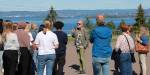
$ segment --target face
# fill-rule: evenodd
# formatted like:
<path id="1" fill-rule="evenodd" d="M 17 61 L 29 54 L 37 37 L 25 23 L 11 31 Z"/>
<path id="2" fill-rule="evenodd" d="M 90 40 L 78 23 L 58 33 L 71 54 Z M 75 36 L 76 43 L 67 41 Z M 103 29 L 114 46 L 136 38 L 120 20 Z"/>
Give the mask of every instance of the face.
<path id="1" fill-rule="evenodd" d="M 143 33 L 146 31 L 144 27 L 140 27 L 140 32 Z"/>
<path id="2" fill-rule="evenodd" d="M 77 28 L 82 28 L 83 26 L 83 21 L 78 21 L 77 24 Z"/>
<path id="3" fill-rule="evenodd" d="M 37 26 L 34 24 L 31 25 L 32 29 L 37 29 Z"/>

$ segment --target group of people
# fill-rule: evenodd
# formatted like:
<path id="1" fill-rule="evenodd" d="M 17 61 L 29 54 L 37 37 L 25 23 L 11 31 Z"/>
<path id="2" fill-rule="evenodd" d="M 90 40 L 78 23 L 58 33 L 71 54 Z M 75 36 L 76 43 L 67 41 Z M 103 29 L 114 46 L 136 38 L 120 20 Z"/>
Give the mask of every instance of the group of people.
<path id="1" fill-rule="evenodd" d="M 35 24 L 27 22 L 22 22 L 14 23 L 9 20 L 4 21 L 0 18 L 0 49 L 4 51 L 2 58 L 3 60 L 3 65 L 4 71 L 4 75 L 35 75 L 35 72 L 37 72 L 37 75 L 44 75 L 44 70 L 46 71 L 46 75 L 64 75 L 64 71 L 63 71 L 65 63 L 66 53 L 67 48 L 66 47 L 68 41 L 68 37 L 66 33 L 62 31 L 62 29 L 64 25 L 64 23 L 60 21 L 55 21 L 57 22 L 53 23 L 49 21 L 44 21 L 44 24 L 40 25 L 39 30 Z M 97 26 L 89 33 L 85 27 L 84 25 L 84 21 L 80 20 L 77 22 L 77 26 L 76 28 L 72 30 L 72 37 L 75 39 L 74 42 L 79 60 L 80 69 L 79 72 L 81 74 L 85 74 L 86 72 L 85 57 L 84 58 L 85 51 L 88 47 L 89 45 L 89 41 L 92 45 L 93 43 L 92 52 L 93 74 L 96 75 L 110 75 L 109 72 L 109 64 L 113 50 L 112 49 L 112 43 L 111 45 L 112 38 L 112 31 L 106 24 L 105 26 L 104 16 L 100 15 L 99 14 L 96 18 Z M 120 75 L 132 75 L 132 57 L 131 53 L 135 52 L 137 48 L 136 47 L 137 43 L 142 45 L 144 49 L 148 50 L 149 42 L 149 33 L 148 28 L 147 28 L 143 26 L 140 27 L 140 31 L 133 38 L 132 27 L 133 26 L 126 25 L 124 24 L 120 26 L 122 33 L 117 39 L 116 44 L 114 51 L 115 51 L 119 54 L 117 62 L 118 62 L 119 66 Z M 136 51 L 139 53 L 139 56 L 141 64 L 141 73 L 142 75 L 146 75 L 146 56 L 148 52 L 144 53 Z M 53 31 L 52 32 L 53 27 L 57 30 Z"/>

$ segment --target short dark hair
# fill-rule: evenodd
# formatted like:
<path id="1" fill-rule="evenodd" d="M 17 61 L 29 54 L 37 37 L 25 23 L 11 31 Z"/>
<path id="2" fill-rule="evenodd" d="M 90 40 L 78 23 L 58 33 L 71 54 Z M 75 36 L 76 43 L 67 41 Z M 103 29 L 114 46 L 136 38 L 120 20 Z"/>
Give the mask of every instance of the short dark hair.
<path id="1" fill-rule="evenodd" d="M 64 23 L 60 21 L 58 21 L 54 23 L 54 27 L 58 30 L 58 29 L 62 29 L 64 25 Z"/>
<path id="2" fill-rule="evenodd" d="M 0 25 L 4 24 L 3 23 L 3 19 L 0 19 Z"/>
<path id="3" fill-rule="evenodd" d="M 0 22 L 3 22 L 3 19 L 0 19 Z"/>
<path id="4" fill-rule="evenodd" d="M 10 20 L 5 20 L 5 22 L 13 22 Z"/>

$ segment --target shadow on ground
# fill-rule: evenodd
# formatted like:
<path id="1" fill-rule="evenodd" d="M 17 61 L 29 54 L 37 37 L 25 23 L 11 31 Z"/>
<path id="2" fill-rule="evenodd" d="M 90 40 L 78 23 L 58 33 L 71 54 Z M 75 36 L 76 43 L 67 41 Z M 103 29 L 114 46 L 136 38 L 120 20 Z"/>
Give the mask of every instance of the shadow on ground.
<path id="1" fill-rule="evenodd" d="M 113 75 L 121 75 L 119 71 L 117 70 L 111 70 L 113 73 Z M 139 75 L 134 71 L 133 71 L 133 75 Z"/>
<path id="2" fill-rule="evenodd" d="M 80 71 L 80 66 L 76 64 L 75 64 L 68 66 L 72 69 L 77 70 L 75 71 Z"/>

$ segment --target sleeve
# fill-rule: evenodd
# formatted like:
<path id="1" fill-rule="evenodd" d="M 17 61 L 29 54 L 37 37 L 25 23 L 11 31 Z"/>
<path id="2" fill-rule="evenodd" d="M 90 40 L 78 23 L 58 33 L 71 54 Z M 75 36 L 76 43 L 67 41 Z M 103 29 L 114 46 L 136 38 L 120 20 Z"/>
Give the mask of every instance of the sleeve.
<path id="1" fill-rule="evenodd" d="M 29 33 L 30 38 L 30 42 L 32 42 L 34 40 L 32 35 L 33 34 Z"/>
<path id="2" fill-rule="evenodd" d="M 16 47 L 19 48 L 20 47 L 17 35 L 15 33 L 14 40 L 16 40 Z"/>
<path id="3" fill-rule="evenodd" d="M 39 34 L 38 33 L 34 42 L 37 46 L 40 42 Z"/>
<path id="4" fill-rule="evenodd" d="M 86 41 L 89 41 L 89 35 L 87 30 L 85 28 L 85 35 L 84 33 Z"/>
<path id="5" fill-rule="evenodd" d="M 141 36 L 142 39 L 141 40 L 142 45 L 148 45 L 149 40 L 148 36 Z"/>
<path id="6" fill-rule="evenodd" d="M 53 40 L 54 45 L 58 45 L 59 44 L 58 39 L 56 34 L 54 34 L 54 42 Z"/>
<path id="7" fill-rule="evenodd" d="M 135 48 L 135 44 L 133 38 L 131 38 L 131 42 L 130 40 L 131 43 L 130 46 L 133 51 Z"/>
<path id="8" fill-rule="evenodd" d="M 117 40 L 115 48 L 117 50 L 119 50 L 122 38 L 121 34 L 117 39 Z"/>
<path id="9" fill-rule="evenodd" d="M 93 34 L 93 30 L 90 35 L 90 42 L 93 43 L 94 39 Z"/>
<path id="10" fill-rule="evenodd" d="M 68 37 L 66 33 L 64 36 L 64 42 L 66 45 L 68 41 Z"/>

